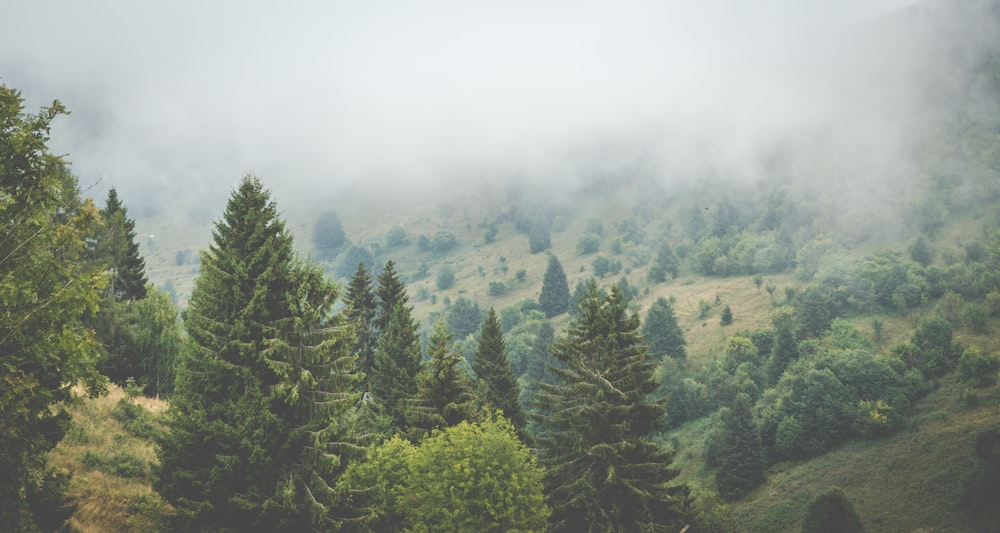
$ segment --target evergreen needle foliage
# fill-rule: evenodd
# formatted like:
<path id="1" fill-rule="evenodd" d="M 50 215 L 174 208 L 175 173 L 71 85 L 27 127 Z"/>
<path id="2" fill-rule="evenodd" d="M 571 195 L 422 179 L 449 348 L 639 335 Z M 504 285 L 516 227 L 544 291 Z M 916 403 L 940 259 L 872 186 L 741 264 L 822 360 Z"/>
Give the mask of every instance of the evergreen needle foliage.
<path id="1" fill-rule="evenodd" d="M 500 323 L 494 309 L 491 307 L 481 329 L 475 358 L 472 367 L 480 383 L 480 399 L 493 409 L 499 409 L 507 419 L 511 421 L 522 440 L 527 440 L 525 416 L 519 402 L 520 391 L 515 374 L 508 360 L 506 347 Z"/>
<path id="2" fill-rule="evenodd" d="M 424 364 L 417 376 L 418 392 L 410 403 L 407 418 L 415 436 L 422 437 L 432 430 L 453 426 L 465 420 L 471 419 L 473 414 L 473 396 L 468 383 L 468 378 L 463 367 L 463 356 L 452 348 L 453 335 L 448 332 L 447 324 L 440 319 L 434 324 L 428 348 L 429 359 Z"/>
<path id="3" fill-rule="evenodd" d="M 561 263 L 555 255 L 550 255 L 539 298 L 540 307 L 547 317 L 553 317 L 568 311 L 570 303 L 570 293 L 567 279 Z"/>

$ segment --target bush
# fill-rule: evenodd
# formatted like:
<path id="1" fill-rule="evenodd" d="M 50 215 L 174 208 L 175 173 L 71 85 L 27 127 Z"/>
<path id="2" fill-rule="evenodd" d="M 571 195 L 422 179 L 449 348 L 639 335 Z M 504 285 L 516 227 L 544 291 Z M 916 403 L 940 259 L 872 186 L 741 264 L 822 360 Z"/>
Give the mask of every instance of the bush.
<path id="1" fill-rule="evenodd" d="M 582 255 L 586 255 L 596 253 L 600 247 L 601 240 L 599 235 L 592 233 L 586 233 L 581 236 L 576 245 L 577 252 Z"/>
<path id="2" fill-rule="evenodd" d="M 498 228 L 495 224 L 491 224 L 483 233 L 483 240 L 485 244 L 490 244 L 494 241 L 498 233 Z"/>
<path id="3" fill-rule="evenodd" d="M 1000 359 L 994 354 L 984 354 L 978 346 L 973 345 L 963 351 L 959 361 L 958 370 L 961 377 L 972 384 L 977 387 L 988 387 L 996 384 L 998 379 L 998 371 L 1000 371 Z"/>
<path id="4" fill-rule="evenodd" d="M 444 253 L 458 246 L 458 240 L 454 233 L 446 230 L 442 230 L 437 232 L 431 240 L 429 244 L 431 250 L 436 253 Z"/>
<path id="5" fill-rule="evenodd" d="M 603 277 L 609 274 L 616 275 L 620 273 L 621 269 L 621 262 L 616 259 L 603 256 L 597 256 L 592 263 L 593 271 L 594 275 L 598 277 Z"/>
<path id="6" fill-rule="evenodd" d="M 399 247 L 408 244 L 409 240 L 407 233 L 404 228 L 397 225 L 389 229 L 386 235 L 386 244 L 390 247 Z"/>
<path id="7" fill-rule="evenodd" d="M 498 296 L 503 294 L 506 290 L 506 285 L 501 281 L 492 281 L 489 283 L 488 294 L 491 296 Z"/>
<path id="8" fill-rule="evenodd" d="M 447 290 L 455 285 L 455 273 L 451 268 L 446 265 L 440 268 L 436 278 L 436 285 L 439 290 Z"/>

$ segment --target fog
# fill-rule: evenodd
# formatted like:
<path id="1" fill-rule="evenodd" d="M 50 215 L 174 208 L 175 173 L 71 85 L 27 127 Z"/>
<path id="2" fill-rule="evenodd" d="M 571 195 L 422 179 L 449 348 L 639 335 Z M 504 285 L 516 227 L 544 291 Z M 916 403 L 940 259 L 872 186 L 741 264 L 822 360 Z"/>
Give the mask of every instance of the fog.
<path id="1" fill-rule="evenodd" d="M 925 88 L 954 79 L 963 62 L 933 46 L 940 33 L 912 34 L 903 20 L 932 4 L 936 22 L 954 1 L 850 0 L 835 2 L 709 0 L 500 2 L 192 2 L 76 1 L 15 2 L 4 7 L 5 27 L 0 36 L 0 83 L 22 90 L 31 110 L 59 98 L 73 114 L 56 122 L 51 146 L 70 160 L 82 186 L 98 198 L 115 185 L 131 211 L 139 216 L 181 206 L 215 216 L 230 190 L 248 170 L 260 175 L 281 198 L 327 199 L 341 191 L 369 185 L 401 193 L 451 181 L 519 177 L 566 186 L 606 158 L 643 158 L 663 180 L 694 179 L 705 169 L 752 179 L 760 172 L 762 158 L 785 142 L 806 143 L 814 133 L 826 144 L 833 138 L 889 160 L 906 144 L 907 131 L 942 93 Z M 906 39 L 883 38 L 897 29 L 908 35 Z"/>

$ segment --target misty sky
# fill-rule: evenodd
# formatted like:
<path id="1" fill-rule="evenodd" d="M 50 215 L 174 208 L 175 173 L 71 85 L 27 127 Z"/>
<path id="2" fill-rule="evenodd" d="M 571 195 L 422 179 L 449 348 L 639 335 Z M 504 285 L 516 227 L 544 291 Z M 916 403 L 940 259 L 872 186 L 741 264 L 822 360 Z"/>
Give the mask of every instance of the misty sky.
<path id="1" fill-rule="evenodd" d="M 665 146 L 676 164 L 703 148 L 711 158 L 737 163 L 784 131 L 843 115 L 854 99 L 849 84 L 839 87 L 818 59 L 879 16 L 913 3 L 906 0 L 756 0 L 420 2 L 161 2 L 52 0 L 5 5 L 0 43 L 0 83 L 22 90 L 31 110 L 58 98 L 74 113 L 55 124 L 52 147 L 68 155 L 84 189 L 94 184 L 95 198 L 114 185 L 133 212 L 151 211 L 162 203 L 217 196 L 219 206 L 245 171 L 255 171 L 282 197 L 311 194 L 315 183 L 402 182 L 521 174 L 560 180 L 576 170 L 565 162 L 593 150 L 647 150 Z"/>

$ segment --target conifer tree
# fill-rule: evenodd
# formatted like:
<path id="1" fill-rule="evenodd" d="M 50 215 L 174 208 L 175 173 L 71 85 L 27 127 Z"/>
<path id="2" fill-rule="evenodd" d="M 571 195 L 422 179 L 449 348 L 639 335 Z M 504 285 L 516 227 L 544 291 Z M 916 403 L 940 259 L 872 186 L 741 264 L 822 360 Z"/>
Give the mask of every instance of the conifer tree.
<path id="1" fill-rule="evenodd" d="M 761 440 L 753 419 L 750 396 L 742 392 L 737 395 L 732 406 L 723 409 L 720 416 L 721 426 L 717 439 L 719 466 L 715 475 L 716 485 L 721 496 L 727 500 L 737 500 L 762 483 L 764 479 L 765 469 Z"/>
<path id="2" fill-rule="evenodd" d="M 407 419 L 415 437 L 421 437 L 433 430 L 457 425 L 460 421 L 471 420 L 473 413 L 473 397 L 463 365 L 463 356 L 452 348 L 453 337 L 444 321 L 440 319 L 433 324 L 433 331 L 429 339 L 428 352 L 429 358 L 423 365 L 417 376 L 418 392 L 410 402 Z"/>
<path id="3" fill-rule="evenodd" d="M 651 399 L 658 384 L 654 378 L 655 364 L 639 333 L 639 315 L 628 316 L 621 292 L 615 285 L 606 297 L 600 298 L 596 282 L 591 281 L 589 295 L 581 304 L 578 318 L 573 321 L 565 335 L 554 343 L 551 354 L 566 367 L 550 369 L 560 380 L 554 385 L 540 383 L 534 401 L 540 412 L 534 415 L 544 431 L 539 438 L 542 463 L 547 467 L 546 484 L 554 531 L 680 531 L 687 523 L 687 512 L 683 487 L 672 488 L 667 485 L 678 473 L 671 468 L 673 453 L 664 450 L 650 438 L 666 411 L 665 399 Z"/>
<path id="4" fill-rule="evenodd" d="M 506 346 L 499 320 L 493 308 L 491 307 L 482 325 L 475 357 L 472 367 L 480 384 L 480 399 L 492 408 L 501 410 L 504 416 L 512 423 L 522 440 L 527 439 L 525 415 L 519 402 L 520 390 L 516 377 L 508 360 Z"/>
<path id="5" fill-rule="evenodd" d="M 127 209 L 119 199 L 115 188 L 110 188 L 105 207 L 101 212 L 104 225 L 99 232 L 97 240 L 97 254 L 99 260 L 105 262 L 110 274 L 109 292 L 116 301 L 137 300 L 144 298 L 146 293 L 145 261 L 139 253 L 139 247 L 136 241 L 135 221 L 127 216 Z"/>
<path id="6" fill-rule="evenodd" d="M 372 280 L 363 262 L 359 263 L 358 267 L 347 288 L 346 297 L 348 322 L 353 325 L 356 339 L 354 349 L 358 359 L 358 370 L 367 377 L 371 370 L 374 360 L 374 352 L 377 337 L 374 330 L 374 320 L 377 308 L 374 294 L 372 290 Z"/>
<path id="7" fill-rule="evenodd" d="M 405 284 L 401 281 L 395 270 L 395 263 L 389 259 L 385 265 L 383 270 L 377 277 L 376 301 L 377 309 L 374 319 L 375 329 L 380 335 L 387 327 L 396 306 L 406 304 L 408 300 Z"/>
<path id="8" fill-rule="evenodd" d="M 169 432 L 160 439 L 160 466 L 154 487 L 176 507 L 179 530 L 269 530 L 319 526 L 328 521 L 319 508 L 332 509 L 332 492 L 322 490 L 319 482 L 336 473 L 326 445 L 333 420 L 331 395 L 341 394 L 353 369 L 352 360 L 343 358 L 344 334 L 341 328 L 328 328 L 324 320 L 336 296 L 335 288 L 323 279 L 317 268 L 296 262 L 290 237 L 271 197 L 256 177 L 247 176 L 231 196 L 222 219 L 214 227 L 212 245 L 202 254 L 201 267 L 184 320 L 189 340 L 176 377 L 176 386 L 168 417 Z"/>
<path id="9" fill-rule="evenodd" d="M 543 282 L 539 299 L 541 309 L 549 318 L 563 313 L 569 310 L 570 295 L 567 278 L 561 264 L 555 255 L 550 255 L 548 265 L 543 278 Z"/>
<path id="10" fill-rule="evenodd" d="M 369 389 L 384 412 L 390 416 L 395 427 L 402 429 L 406 427 L 406 413 L 407 403 L 416 393 L 418 389 L 416 378 L 421 366 L 421 353 L 416 325 L 411 316 L 410 309 L 401 302 L 394 308 L 387 326 L 380 333 L 376 348 L 374 361 L 369 381 Z"/>
<path id="11" fill-rule="evenodd" d="M 798 350 L 794 332 L 790 320 L 785 320 L 778 325 L 775 341 L 771 352 L 771 356 L 767 366 L 768 383 L 772 384 L 776 384 L 787 367 L 791 362 L 798 358 Z"/>
<path id="12" fill-rule="evenodd" d="M 654 302 L 647 313 L 646 320 L 643 324 L 642 330 L 652 352 L 659 357 L 667 356 L 677 359 L 686 359 L 686 343 L 682 331 L 678 325 L 672 304 L 666 299 L 661 297 Z"/>

